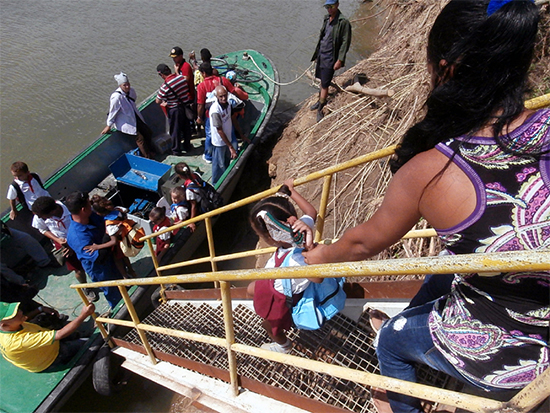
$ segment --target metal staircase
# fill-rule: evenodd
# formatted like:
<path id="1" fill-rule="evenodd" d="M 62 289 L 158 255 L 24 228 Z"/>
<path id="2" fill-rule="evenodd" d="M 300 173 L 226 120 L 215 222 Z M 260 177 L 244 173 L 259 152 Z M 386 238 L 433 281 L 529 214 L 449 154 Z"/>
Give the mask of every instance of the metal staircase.
<path id="1" fill-rule="evenodd" d="M 313 411 L 345 411 L 363 413 L 376 412 L 369 386 L 321 373 L 279 363 L 245 354 L 237 354 L 237 373 L 242 387 L 255 392 L 301 408 L 307 407 Z M 368 314 L 365 310 L 356 322 L 340 313 L 319 330 L 309 331 L 292 329 L 288 335 L 294 344 L 291 355 L 357 370 L 379 374 L 375 349 L 372 344 L 375 335 L 368 321 Z M 157 358 L 218 379 L 224 379 L 224 374 L 229 368 L 226 348 L 193 341 L 158 333 L 147 333 L 147 338 Z M 143 323 L 171 329 L 186 331 L 208 336 L 220 337 L 224 335 L 223 310 L 220 301 L 170 301 L 161 305 L 152 313 L 144 319 Z M 250 302 L 236 304 L 233 312 L 235 343 L 256 347 L 270 340 L 261 325 L 262 319 L 254 313 Z M 448 376 L 426 367 L 419 371 L 420 383 L 443 388 L 453 383 Z M 133 330 L 121 340 L 117 340 L 118 345 L 134 351 L 139 348 L 144 352 L 139 335 Z"/>

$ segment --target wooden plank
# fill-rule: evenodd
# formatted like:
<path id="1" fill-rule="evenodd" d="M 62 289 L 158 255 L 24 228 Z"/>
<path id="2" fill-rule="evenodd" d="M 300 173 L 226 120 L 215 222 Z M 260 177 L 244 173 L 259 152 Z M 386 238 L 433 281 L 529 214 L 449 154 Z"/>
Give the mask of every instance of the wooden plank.
<path id="1" fill-rule="evenodd" d="M 239 382 L 242 387 L 253 392 L 295 407 L 316 413 L 344 413 L 349 411 L 325 403 L 302 396 L 296 394 L 280 388 L 265 384 L 256 380 L 253 380 L 239 374 Z M 185 368 L 223 381 L 229 384 L 230 380 L 228 371 L 193 361 L 163 352 L 155 351 L 155 355 L 161 360 L 166 361 L 177 366 Z M 130 343 L 120 339 L 114 339 L 117 345 L 139 353 L 147 356 L 147 354 L 143 346 Z"/>

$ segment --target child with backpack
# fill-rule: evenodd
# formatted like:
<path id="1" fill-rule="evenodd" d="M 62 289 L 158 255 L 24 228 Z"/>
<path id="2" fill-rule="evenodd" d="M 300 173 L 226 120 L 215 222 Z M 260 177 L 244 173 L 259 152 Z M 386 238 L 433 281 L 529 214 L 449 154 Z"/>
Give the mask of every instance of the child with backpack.
<path id="1" fill-rule="evenodd" d="M 50 196 L 47 190 L 44 189 L 41 179 L 36 173 L 30 172 L 27 164 L 19 161 L 12 164 L 10 170 L 14 179 L 8 188 L 7 197 L 10 203 L 10 219 L 15 220 L 19 213 L 17 209 L 17 203 L 21 204 L 23 208 L 28 213 L 31 209 L 33 204 L 36 199 L 42 196 Z M 31 220 L 32 218 L 32 214 L 27 214 Z"/>
<path id="2" fill-rule="evenodd" d="M 202 180 L 202 178 L 196 173 L 192 172 L 190 167 L 185 162 L 181 162 L 175 165 L 175 172 L 182 181 L 183 179 L 183 186 L 185 189 L 185 195 L 190 207 L 190 215 L 188 219 L 217 208 L 223 206 L 224 202 L 222 196 L 208 183 Z M 189 225 L 192 232 L 195 228 L 195 223 Z"/>
<path id="3" fill-rule="evenodd" d="M 276 251 L 266 264 L 266 268 L 306 265 L 302 253 L 303 249 L 308 250 L 313 247 L 313 228 L 317 213 L 316 209 L 293 188 L 293 179 L 288 179 L 276 194 L 261 201 L 255 205 L 250 214 L 251 225 L 260 238 L 270 245 L 278 247 Z M 284 292 L 283 280 L 261 280 L 253 281 L 248 287 L 247 293 L 253 297 L 255 312 L 264 319 L 262 325 L 273 342 L 264 344 L 260 348 L 282 353 L 289 353 L 293 345 L 284 332 L 292 327 L 292 315 L 291 310 L 287 304 L 287 297 Z M 293 305 L 297 304 L 303 293 L 311 282 L 322 283 L 322 278 L 291 279 L 292 300 Z M 290 200 L 291 198 L 305 214 L 298 220 L 296 210 Z"/>
<path id="4" fill-rule="evenodd" d="M 149 219 L 153 224 L 153 232 L 157 232 L 166 228 L 170 227 L 172 224 L 168 216 L 166 216 L 166 211 L 165 207 L 154 207 L 149 214 Z M 162 234 L 161 234 L 156 237 L 156 246 L 155 253 L 159 261 L 170 247 L 170 245 L 172 238 L 172 232 L 167 232 Z"/>
<path id="5" fill-rule="evenodd" d="M 91 252 L 101 249 L 108 248 L 112 249 L 114 260 L 117 268 L 124 278 L 137 278 L 137 275 L 133 268 L 129 259 L 122 250 L 121 245 L 125 237 L 129 235 L 128 227 L 132 227 L 138 224 L 127 218 L 127 211 L 122 207 L 115 206 L 112 201 L 104 197 L 95 194 L 91 199 L 92 208 L 96 213 L 104 218 L 106 232 L 103 244 L 94 244 L 84 248 L 86 251 Z"/>

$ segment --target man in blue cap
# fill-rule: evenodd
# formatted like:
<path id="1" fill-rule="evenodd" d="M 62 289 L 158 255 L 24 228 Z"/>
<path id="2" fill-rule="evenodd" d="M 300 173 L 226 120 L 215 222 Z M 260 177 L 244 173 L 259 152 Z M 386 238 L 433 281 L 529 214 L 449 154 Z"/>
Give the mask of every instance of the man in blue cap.
<path id="1" fill-rule="evenodd" d="M 328 88 L 335 72 L 345 65 L 345 58 L 350 46 L 352 35 L 351 24 L 342 14 L 339 9 L 339 4 L 338 0 L 326 0 L 324 6 L 327 10 L 328 14 L 324 19 L 316 49 L 311 61 L 316 60 L 316 71 L 315 76 L 321 80 L 321 86 L 319 96 L 319 100 L 309 109 L 317 111 L 317 121 L 320 121 L 324 116 L 322 110 L 326 104 L 328 95 Z"/>

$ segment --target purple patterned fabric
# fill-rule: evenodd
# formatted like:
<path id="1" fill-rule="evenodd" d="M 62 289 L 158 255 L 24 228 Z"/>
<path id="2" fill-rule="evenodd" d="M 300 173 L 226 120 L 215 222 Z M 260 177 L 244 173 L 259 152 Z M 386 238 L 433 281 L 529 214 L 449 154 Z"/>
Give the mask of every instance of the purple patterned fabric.
<path id="1" fill-rule="evenodd" d="M 501 273 L 488 275 L 466 274 L 456 277 L 450 294 L 437 301 L 430 316 L 430 328 L 434 344 L 455 367 L 468 379 L 481 384 L 506 389 L 522 388 L 549 367 L 550 295 L 550 272 Z M 550 153 L 536 154 L 550 150 L 550 109 L 539 111 L 508 136 L 511 146 L 527 152 L 521 156 L 504 152 L 491 137 L 462 137 L 441 143 L 436 148 L 448 157 L 467 174 L 476 189 L 477 205 L 471 216 L 455 227 L 437 230 L 448 251 L 454 254 L 550 249 Z"/>

